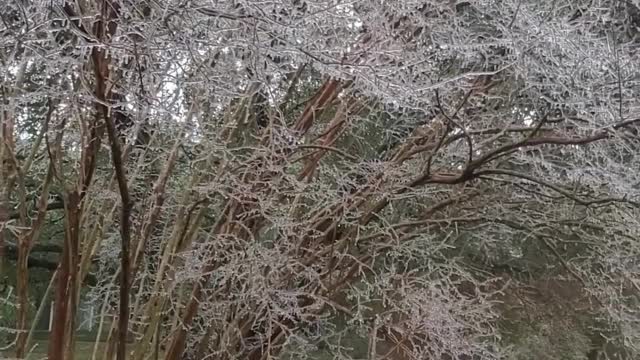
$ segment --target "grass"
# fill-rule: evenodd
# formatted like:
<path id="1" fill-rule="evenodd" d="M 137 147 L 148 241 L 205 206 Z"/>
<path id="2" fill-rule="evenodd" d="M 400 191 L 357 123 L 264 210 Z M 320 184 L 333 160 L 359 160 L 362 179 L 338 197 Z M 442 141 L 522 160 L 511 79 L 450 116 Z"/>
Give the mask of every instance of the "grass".
<path id="1" fill-rule="evenodd" d="M 83 338 L 81 337 L 75 341 L 74 360 L 91 360 L 94 349 L 95 342 L 90 340 L 87 337 Z M 33 343 L 30 348 L 31 350 L 26 360 L 43 360 L 47 359 L 48 341 L 45 337 L 41 337 L 35 336 Z M 101 360 L 105 350 L 106 342 L 100 342 L 98 346 L 97 357 L 96 355 L 97 360 Z M 16 353 L 8 351 L 4 353 L 0 353 L 0 359 L 7 360 L 12 360 Z M 130 348 L 133 349 L 133 344 L 130 344 Z"/>
<path id="2" fill-rule="evenodd" d="M 93 354 L 94 342 L 84 341 L 76 341 L 74 356 L 75 360 L 90 360 Z M 43 360 L 47 358 L 48 341 L 44 340 L 35 340 L 31 348 L 32 350 L 27 357 L 27 360 Z M 0 354 L 0 359 L 13 359 L 14 353 L 9 351 L 3 354 Z M 104 347 L 105 343 L 100 343 L 98 351 L 98 355 L 103 354 L 103 349 L 100 347 Z"/>
<path id="3" fill-rule="evenodd" d="M 84 341 L 76 341 L 75 346 L 74 356 L 75 360 L 90 360 L 92 356 L 94 347 L 94 342 Z M 48 340 L 35 340 L 34 343 L 35 349 L 31 352 L 27 358 L 27 360 L 43 360 L 47 358 Z M 103 354 L 103 350 L 106 344 L 107 343 L 99 343 L 98 356 Z"/>

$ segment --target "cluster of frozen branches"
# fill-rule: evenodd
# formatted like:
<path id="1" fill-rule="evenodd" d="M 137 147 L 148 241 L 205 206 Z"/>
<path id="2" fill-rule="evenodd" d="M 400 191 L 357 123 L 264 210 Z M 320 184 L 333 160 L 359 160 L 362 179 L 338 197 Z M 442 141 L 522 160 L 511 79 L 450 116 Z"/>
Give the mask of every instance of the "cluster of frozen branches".
<path id="1" fill-rule="evenodd" d="M 18 302 L 27 303 L 27 259 L 47 226 L 47 198 L 56 193 L 65 198 L 64 247 L 55 281 L 56 316 L 49 351 L 50 360 L 68 359 L 77 302 L 85 276 L 97 273 L 98 284 L 90 289 L 89 298 L 114 305 L 103 308 L 114 317 L 104 358 L 122 357 L 127 331 L 137 338 L 130 359 L 147 359 L 153 348 L 167 359 L 251 359 L 320 357 L 385 359 L 490 359 L 513 355 L 500 337 L 499 318 L 510 289 L 518 287 L 526 274 L 540 279 L 559 278 L 578 284 L 580 301 L 594 318 L 605 319 L 606 331 L 630 354 L 637 354 L 637 298 L 640 293 L 640 229 L 639 84 L 640 7 L 632 1 L 420 0 L 392 1 L 288 0 L 46 1 L 24 0 L 1 5 L 0 62 L 2 101 L 1 245 L 17 238 Z M 19 358 L 27 346 L 26 316 L 17 321 Z"/>

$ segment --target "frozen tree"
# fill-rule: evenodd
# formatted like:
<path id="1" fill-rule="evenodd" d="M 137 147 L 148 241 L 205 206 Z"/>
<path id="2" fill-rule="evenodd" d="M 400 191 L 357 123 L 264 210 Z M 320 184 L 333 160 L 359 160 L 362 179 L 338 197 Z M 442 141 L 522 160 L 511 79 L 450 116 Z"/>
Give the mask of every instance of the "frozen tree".
<path id="1" fill-rule="evenodd" d="M 589 327 L 574 358 L 635 358 L 640 351 L 637 307 L 640 281 L 640 232 L 639 83 L 640 5 L 637 1 L 415 0 L 206 0 L 129 1 L 125 0 L 23 0 L 1 4 L 0 46 L 1 88 L 0 255 L 15 261 L 17 318 L 11 330 L 18 358 L 24 358 L 29 344 L 29 274 L 35 248 L 53 226 L 62 227 L 61 253 L 53 281 L 55 310 L 48 351 L 49 360 L 72 359 L 76 311 L 82 290 L 115 320 L 100 326 L 107 338 L 106 350 L 94 357 L 125 359 L 127 341 L 135 340 L 128 358 L 203 359 L 493 359 L 526 357 L 526 346 L 506 336 L 505 319 L 531 315 L 527 303 L 541 305 L 540 296 L 522 293 L 543 283 L 557 306 L 570 305 L 572 310 L 548 324 L 573 324 L 586 317 Z M 54 225 L 51 213 L 63 211 L 63 224 Z"/>

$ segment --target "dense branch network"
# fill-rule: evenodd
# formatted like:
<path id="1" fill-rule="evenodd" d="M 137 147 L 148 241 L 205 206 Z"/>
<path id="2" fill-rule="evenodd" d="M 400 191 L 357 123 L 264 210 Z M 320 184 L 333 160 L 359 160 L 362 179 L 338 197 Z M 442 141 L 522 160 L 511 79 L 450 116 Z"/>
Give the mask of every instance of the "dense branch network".
<path id="1" fill-rule="evenodd" d="M 554 1 L 372 1 L 338 2 L 328 0 L 232 1 L 105 1 L 18 2 L 1 15 L 0 61 L 6 72 L 2 87 L 3 126 L 11 122 L 16 141 L 3 151 L 3 173 L 12 171 L 16 180 L 1 201 L 5 254 L 27 259 L 27 265 L 58 269 L 55 324 L 49 358 L 66 359 L 81 284 L 90 279 L 89 298 L 112 303 L 115 285 L 121 285 L 119 319 L 107 328 L 105 359 L 123 358 L 128 335 L 137 338 L 129 358 L 144 360 L 152 346 L 166 358 L 266 359 L 278 356 L 332 356 L 336 358 L 515 358 L 501 342 L 499 317 L 504 309 L 497 305 L 528 280 L 573 279 L 587 299 L 595 299 L 589 313 L 603 314 L 627 331 L 620 339 L 637 339 L 630 297 L 606 290 L 638 282 L 637 264 L 628 258 L 638 255 L 640 175 L 630 170 L 640 167 L 638 128 L 637 6 L 629 1 L 606 1 L 596 8 L 586 1 L 559 4 Z M 19 223 L 29 224 L 32 211 L 43 220 L 46 212 L 63 212 L 63 225 L 47 220 L 42 233 L 63 232 L 65 241 L 54 245 L 42 236 L 22 247 Z M 60 199 L 29 207 L 25 199 L 41 196 L 47 176 Z M 354 336 L 367 350 L 341 350 L 345 333 Z M 60 264 L 49 263 L 33 255 L 42 250 L 60 252 Z M 37 131 L 45 116 L 47 128 Z"/>

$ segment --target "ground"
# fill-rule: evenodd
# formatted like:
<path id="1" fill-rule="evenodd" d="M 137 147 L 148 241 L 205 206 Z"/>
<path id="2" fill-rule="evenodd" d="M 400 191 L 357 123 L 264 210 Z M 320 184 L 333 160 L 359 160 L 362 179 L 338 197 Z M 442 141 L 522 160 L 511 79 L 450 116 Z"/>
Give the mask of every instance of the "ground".
<path id="1" fill-rule="evenodd" d="M 88 339 L 88 336 L 79 336 L 75 344 L 74 360 L 92 360 L 92 356 L 95 342 Z M 31 347 L 31 351 L 26 360 L 45 360 L 47 357 L 48 342 L 45 335 L 40 334 L 36 334 L 35 338 Z M 13 351 L 8 351 L 6 352 L 0 352 L 0 359 L 7 360 L 13 359 L 14 353 Z M 106 343 L 102 342 L 99 345 L 97 353 L 96 360 L 101 360 L 101 356 L 103 353 L 103 349 Z"/>

